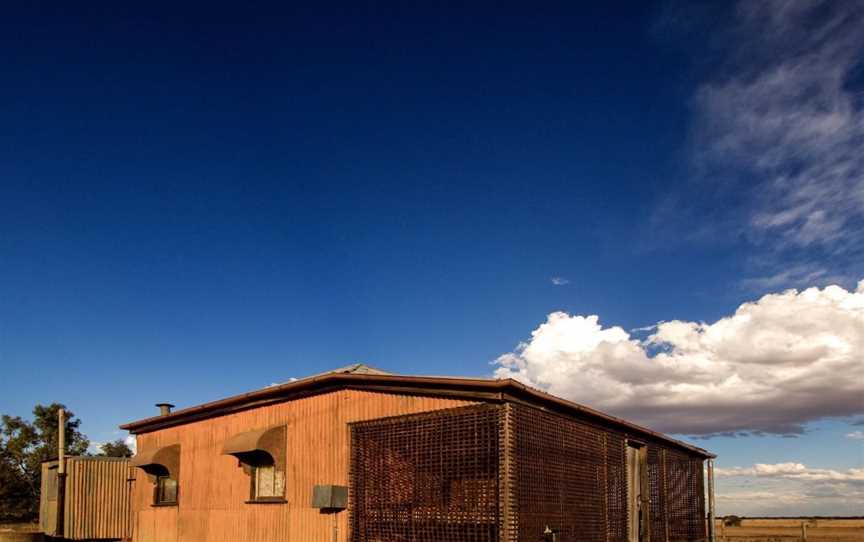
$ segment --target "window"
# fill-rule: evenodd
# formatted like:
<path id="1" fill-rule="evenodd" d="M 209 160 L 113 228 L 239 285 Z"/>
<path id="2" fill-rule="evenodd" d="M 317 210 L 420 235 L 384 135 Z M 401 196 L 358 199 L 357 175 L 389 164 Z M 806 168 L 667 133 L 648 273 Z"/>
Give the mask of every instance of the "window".
<path id="1" fill-rule="evenodd" d="M 238 466 L 250 477 L 250 490 L 248 503 L 285 503 L 286 441 L 286 425 L 280 425 L 236 434 L 227 439 L 222 448 L 223 454 L 231 455 L 238 459 Z"/>
<path id="2" fill-rule="evenodd" d="M 284 496 L 284 474 L 276 468 L 272 459 L 268 458 L 259 458 L 252 466 L 252 476 L 251 501 L 283 500 Z"/>
<path id="3" fill-rule="evenodd" d="M 156 479 L 154 498 L 154 505 L 177 505 L 178 489 L 178 485 L 176 480 L 166 475 L 159 475 Z"/>

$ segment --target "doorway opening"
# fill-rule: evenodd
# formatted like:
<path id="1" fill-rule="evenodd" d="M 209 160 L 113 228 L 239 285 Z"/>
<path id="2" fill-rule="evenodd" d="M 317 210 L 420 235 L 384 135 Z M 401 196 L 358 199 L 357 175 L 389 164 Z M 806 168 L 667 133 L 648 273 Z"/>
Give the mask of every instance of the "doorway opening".
<path id="1" fill-rule="evenodd" d="M 628 521 L 628 542 L 650 542 L 649 521 L 649 495 L 647 457 L 647 447 L 645 443 L 628 439 L 626 445 L 627 491 Z"/>

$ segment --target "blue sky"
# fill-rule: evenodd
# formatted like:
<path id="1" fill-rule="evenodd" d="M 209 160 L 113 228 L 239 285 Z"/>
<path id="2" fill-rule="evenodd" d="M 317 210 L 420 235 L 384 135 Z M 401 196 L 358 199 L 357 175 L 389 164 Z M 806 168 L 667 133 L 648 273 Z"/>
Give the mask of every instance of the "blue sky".
<path id="1" fill-rule="evenodd" d="M 864 323 L 855 305 L 863 267 L 864 168 L 854 145 L 862 140 L 860 30 L 848 27 L 858 8 L 807 4 L 808 11 L 773 2 L 742 4 L 619 2 L 600 6 L 552 2 L 539 6 L 473 3 L 470 8 L 442 3 L 398 7 L 360 3 L 322 8 L 202 5 L 168 6 L 5 7 L 0 27 L 0 263 L 0 412 L 26 416 L 36 402 L 62 401 L 73 409 L 94 441 L 118 438 L 117 424 L 151 415 L 158 400 L 187 406 L 359 361 L 400 373 L 492 376 L 509 352 L 524 362 L 523 380 L 549 388 L 539 367 L 548 359 L 519 349 L 552 314 L 597 315 L 604 330 L 621 327 L 627 346 L 666 329 L 633 331 L 665 321 L 714 323 L 770 292 L 835 284 L 845 293 L 829 315 L 847 349 L 839 361 L 811 358 L 812 366 L 843 361 L 860 378 Z M 801 463 L 778 472 L 728 473 L 729 493 L 763 480 L 776 494 L 797 495 L 784 511 L 864 510 L 858 477 L 864 440 L 853 438 L 864 407 L 853 385 L 838 403 L 790 406 L 802 397 L 776 388 L 777 417 L 761 424 L 704 425 L 703 433 L 734 432 L 751 435 L 698 441 L 719 454 L 721 468 Z M 789 297 L 761 315 L 767 329 L 783 314 L 794 320 L 804 298 Z M 574 376 L 595 360 L 591 352 L 554 360 Z M 830 487 L 800 487 L 821 475 L 814 468 L 851 477 Z M 681 353 L 686 348 L 668 333 L 643 349 Z M 727 512 L 772 513 L 744 494 Z M 615 410 L 610 398 L 585 396 L 570 397 Z M 821 29 L 833 31 L 827 43 L 799 39 Z"/>

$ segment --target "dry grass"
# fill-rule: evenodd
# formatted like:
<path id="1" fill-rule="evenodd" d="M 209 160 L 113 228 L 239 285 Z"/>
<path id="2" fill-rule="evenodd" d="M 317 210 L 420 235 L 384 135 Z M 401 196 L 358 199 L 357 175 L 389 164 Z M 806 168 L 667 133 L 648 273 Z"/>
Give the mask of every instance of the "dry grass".
<path id="1" fill-rule="evenodd" d="M 43 537 L 39 530 L 38 524 L 32 523 L 5 523 L 0 525 L 0 542 L 39 542 L 43 541 Z"/>
<path id="2" fill-rule="evenodd" d="M 811 542 L 864 542 L 864 518 L 858 519 L 837 519 L 785 518 L 771 519 L 764 518 L 760 519 L 743 519 L 740 526 L 734 527 L 722 525 L 722 520 L 717 520 L 716 535 L 719 542 L 790 542 L 803 540 L 805 534 L 801 524 L 806 525 L 806 541 Z"/>

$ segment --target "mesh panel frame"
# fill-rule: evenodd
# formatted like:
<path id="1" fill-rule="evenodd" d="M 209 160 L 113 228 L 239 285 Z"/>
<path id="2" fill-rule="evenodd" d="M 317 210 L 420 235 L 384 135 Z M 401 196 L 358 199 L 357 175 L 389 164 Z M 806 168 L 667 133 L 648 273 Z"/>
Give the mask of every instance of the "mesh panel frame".
<path id="1" fill-rule="evenodd" d="M 628 542 L 627 440 L 632 435 L 579 418 L 519 403 L 507 402 L 501 405 L 487 404 L 361 422 L 350 424 L 351 438 L 351 541 L 358 542 L 535 542 L 542 540 L 546 525 L 557 531 L 557 542 Z M 650 542 L 705 541 L 706 535 L 702 458 L 641 435 L 637 437 L 647 448 Z"/>
<path id="2" fill-rule="evenodd" d="M 694 495 L 704 495 L 704 478 L 702 461 L 675 450 L 666 450 L 667 486 L 667 516 L 669 524 L 669 541 L 695 540 L 705 538 L 706 523 L 705 516 L 704 499 L 695 499 Z"/>
<path id="3" fill-rule="evenodd" d="M 647 446 L 647 471 L 649 498 L 649 534 L 651 542 L 705 541 L 703 459 L 669 448 L 662 441 L 631 435 L 580 419 L 522 404 L 513 404 L 514 454 L 516 518 L 511 540 L 525 542 L 541 541 L 546 525 L 557 532 L 557 542 L 628 542 L 628 496 L 625 452 L 627 439 L 634 438 Z"/>
<path id="4" fill-rule="evenodd" d="M 358 542 L 497 542 L 501 536 L 499 475 L 501 458 L 501 407 L 497 405 L 480 405 L 370 421 L 351 424 L 351 514 L 352 540 Z"/>

